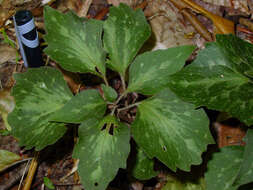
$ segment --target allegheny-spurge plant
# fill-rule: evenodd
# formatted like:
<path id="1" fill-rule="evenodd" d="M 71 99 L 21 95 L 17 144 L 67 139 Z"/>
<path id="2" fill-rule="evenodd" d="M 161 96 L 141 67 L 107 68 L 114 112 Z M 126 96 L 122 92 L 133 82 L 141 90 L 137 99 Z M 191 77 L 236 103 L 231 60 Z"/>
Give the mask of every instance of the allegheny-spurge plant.
<path id="1" fill-rule="evenodd" d="M 11 94 L 15 97 L 16 106 L 13 112 L 9 114 L 8 121 L 12 128 L 11 134 L 19 140 L 20 145 L 28 149 L 34 148 L 39 151 L 54 143 L 64 135 L 69 124 L 78 124 L 78 140 L 74 147 L 73 158 L 79 159 L 78 171 L 83 185 L 86 190 L 106 189 L 110 181 L 114 180 L 119 168 L 127 168 L 126 162 L 130 152 L 130 139 L 134 140 L 137 145 L 136 161 L 132 173 L 134 177 L 143 180 L 153 177 L 158 173 L 153 169 L 155 157 L 173 171 L 179 170 L 190 171 L 192 165 L 199 165 L 202 161 L 201 155 L 205 151 L 208 144 L 215 143 L 209 131 L 209 120 L 205 113 L 199 106 L 206 106 L 211 109 L 226 111 L 237 117 L 247 124 L 252 124 L 253 97 L 252 78 L 252 45 L 245 42 L 231 35 L 225 36 L 217 36 L 217 42 L 212 42 L 202 51 L 194 62 L 184 68 L 185 62 L 195 48 L 194 46 L 183 46 L 137 54 L 150 35 L 151 30 L 141 10 L 135 11 L 122 3 L 117 7 L 111 7 L 108 19 L 104 21 L 81 19 L 71 12 L 63 14 L 49 7 L 45 7 L 44 14 L 46 32 L 45 39 L 48 44 L 45 53 L 67 71 L 82 73 L 90 73 L 101 78 L 103 82 L 101 86 L 103 94 L 94 89 L 84 90 L 77 94 L 73 95 L 60 72 L 54 68 L 48 67 L 29 69 L 24 73 L 15 75 L 16 83 Z M 246 147 L 228 147 L 221 150 L 210 162 L 206 176 L 207 189 L 236 189 L 241 185 L 252 181 L 252 162 L 253 152 L 250 148 L 253 142 L 251 129 L 246 138 L 247 143 Z M 107 69 L 113 70 L 121 78 L 122 91 L 117 91 L 110 86 L 111 82 L 108 78 Z M 120 117 L 122 112 L 128 111 L 134 108 L 138 109 L 133 123 L 127 123 Z M 139 95 L 137 100 L 127 101 L 132 94 Z"/>

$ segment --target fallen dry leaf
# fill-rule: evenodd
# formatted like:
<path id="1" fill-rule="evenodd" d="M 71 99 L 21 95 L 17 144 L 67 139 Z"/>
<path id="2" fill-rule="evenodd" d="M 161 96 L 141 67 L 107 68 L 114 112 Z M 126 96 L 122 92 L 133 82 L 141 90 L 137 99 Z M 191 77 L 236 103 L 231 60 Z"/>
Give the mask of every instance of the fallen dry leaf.
<path id="1" fill-rule="evenodd" d="M 244 145 L 243 139 L 246 134 L 246 131 L 242 126 L 238 125 L 237 126 L 227 125 L 220 123 L 216 122 L 215 124 L 214 122 L 214 126 L 217 132 L 218 140 L 217 138 L 218 144 L 218 145 L 220 148 L 225 146 L 238 145 Z"/>
<path id="2" fill-rule="evenodd" d="M 248 1 L 246 0 L 202 0 L 211 4 L 212 4 L 220 6 L 228 7 L 233 9 L 237 9 L 244 13 L 246 13 L 248 16 L 250 13 L 248 6 Z"/>
<path id="3" fill-rule="evenodd" d="M 17 53 L 16 49 L 6 44 L 0 44 L 0 64 L 2 64 L 6 62 L 13 61 L 15 61 Z"/>
<path id="4" fill-rule="evenodd" d="M 11 130 L 11 126 L 8 124 L 7 119 L 8 113 L 12 112 L 15 106 L 15 102 L 13 97 L 9 95 L 11 94 L 10 93 L 9 90 L 1 90 L 0 93 L 0 114 L 4 122 L 5 126 L 8 130 Z"/>
<path id="5" fill-rule="evenodd" d="M 145 14 L 149 20 L 151 25 L 152 30 L 154 34 L 154 37 L 150 44 L 155 43 L 153 50 L 158 49 L 165 49 L 171 47 L 182 45 L 186 45 L 193 44 L 193 39 L 195 35 L 195 31 L 191 24 L 185 21 L 183 17 L 177 8 L 169 2 L 164 0 L 159 1 L 150 1 L 148 5 L 145 10 Z"/>
<path id="6" fill-rule="evenodd" d="M 132 7 L 134 7 L 142 3 L 144 1 L 142 0 L 107 0 L 108 2 L 108 4 L 112 4 L 113 6 L 117 6 L 121 3 L 124 3 Z"/>

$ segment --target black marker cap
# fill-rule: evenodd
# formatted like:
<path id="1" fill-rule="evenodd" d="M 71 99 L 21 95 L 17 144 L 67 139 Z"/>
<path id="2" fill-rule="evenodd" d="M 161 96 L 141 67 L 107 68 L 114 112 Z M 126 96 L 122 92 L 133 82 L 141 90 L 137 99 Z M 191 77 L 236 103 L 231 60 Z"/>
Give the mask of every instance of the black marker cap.
<path id="1" fill-rule="evenodd" d="M 21 32 L 20 36 L 21 35 L 26 39 L 31 41 L 36 40 L 38 40 L 38 45 L 37 47 L 33 47 L 28 44 L 25 43 L 21 40 L 24 50 L 28 64 L 29 67 L 39 67 L 44 65 L 42 58 L 41 51 L 39 45 L 39 40 L 37 37 L 37 31 L 35 25 L 34 28 L 29 31 L 28 32 L 23 34 Z M 30 11 L 26 10 L 19 10 L 15 15 L 15 19 L 17 27 L 19 27 L 28 23 L 29 22 L 35 22 L 31 19 L 33 19 L 32 13 Z"/>

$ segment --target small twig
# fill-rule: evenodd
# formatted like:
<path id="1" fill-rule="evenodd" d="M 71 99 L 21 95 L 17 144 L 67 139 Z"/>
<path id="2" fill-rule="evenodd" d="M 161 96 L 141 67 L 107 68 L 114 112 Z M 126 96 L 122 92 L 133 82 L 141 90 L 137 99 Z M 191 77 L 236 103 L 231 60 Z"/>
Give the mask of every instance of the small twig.
<path id="1" fill-rule="evenodd" d="M 118 109 L 118 113 L 122 111 L 126 110 L 139 105 L 140 103 L 141 102 L 137 102 L 135 103 L 122 108 Z"/>
<path id="2" fill-rule="evenodd" d="M 35 152 L 35 154 L 34 158 L 33 158 L 30 166 L 28 172 L 25 182 L 24 186 L 22 190 L 30 190 L 31 185 L 33 180 L 34 175 L 37 169 L 38 163 L 39 152 Z"/>
<path id="3" fill-rule="evenodd" d="M 18 190 L 20 190 L 22 183 L 22 182 L 27 171 L 27 168 L 30 162 L 30 160 L 29 160 L 26 165 L 23 173 L 19 184 Z"/>
<path id="4" fill-rule="evenodd" d="M 79 162 L 79 159 L 75 160 L 77 159 L 74 160 L 74 165 L 70 172 L 66 173 L 68 174 L 64 176 L 59 180 L 62 182 L 67 178 L 77 171 Z"/>

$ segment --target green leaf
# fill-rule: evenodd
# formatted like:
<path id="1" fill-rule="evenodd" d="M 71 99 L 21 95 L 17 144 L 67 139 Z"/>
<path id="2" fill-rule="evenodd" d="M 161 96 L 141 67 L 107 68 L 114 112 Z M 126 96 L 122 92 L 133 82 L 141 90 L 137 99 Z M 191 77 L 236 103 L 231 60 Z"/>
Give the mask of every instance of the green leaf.
<path id="1" fill-rule="evenodd" d="M 45 186 L 51 190 L 54 190 L 55 188 L 55 187 L 53 183 L 48 177 L 44 177 L 43 179 Z"/>
<path id="2" fill-rule="evenodd" d="M 115 101 L 118 95 L 117 94 L 117 93 L 112 87 L 104 85 L 103 83 L 101 86 L 106 100 L 110 102 L 111 102 Z"/>
<path id="3" fill-rule="evenodd" d="M 212 190 L 216 189 L 223 190 L 235 190 L 239 187 L 237 186 L 233 186 L 234 181 L 238 173 L 241 164 L 243 159 L 242 160 L 243 155 L 244 147 L 238 146 L 226 146 L 228 147 L 223 147 L 220 152 L 214 154 L 212 159 L 213 160 L 209 161 L 207 171 L 205 175 L 206 184 L 207 186 L 207 190 Z"/>
<path id="4" fill-rule="evenodd" d="M 96 119 L 102 118 L 106 110 L 106 103 L 101 96 L 97 90 L 91 89 L 93 90 L 85 90 L 75 96 L 69 101 L 60 109 L 55 112 L 55 113 L 51 115 L 50 120 L 51 121 L 70 123 L 80 123 L 91 117 L 98 118 Z"/>
<path id="5" fill-rule="evenodd" d="M 91 19 L 85 21 L 77 16 L 71 12 L 63 14 L 53 9 L 46 5 L 44 12 L 45 28 L 47 33 L 48 34 L 44 37 L 49 46 L 45 49 L 45 53 L 58 63 L 65 69 L 69 71 L 85 73 L 90 72 L 97 75 L 101 74 L 105 77 L 105 53 L 102 47 L 102 42 L 101 38 L 103 25 L 102 21 L 95 20 Z M 96 66 L 99 71 L 99 74 L 96 70 Z"/>
<path id="6" fill-rule="evenodd" d="M 206 106 L 211 109 L 228 112 L 233 116 L 238 118 L 242 121 L 249 125 L 253 123 L 253 85 L 252 78 L 249 74 L 253 66 L 253 45 L 242 40 L 232 35 L 217 35 L 217 42 L 209 43 L 204 50 L 200 51 L 195 61 L 181 71 L 172 76 L 170 80 L 170 88 L 184 100 L 193 103 L 197 106 Z"/>
<path id="7" fill-rule="evenodd" d="M 137 151 L 137 155 L 135 164 L 133 168 L 132 175 L 136 178 L 140 180 L 146 180 L 156 176 L 159 173 L 154 171 L 154 162 L 153 160 L 148 158 L 147 156 L 141 148 L 138 148 Z"/>
<path id="8" fill-rule="evenodd" d="M 144 150 L 147 156 L 151 158 L 156 157 L 174 171 L 178 168 L 189 171 L 192 164 L 200 164 L 202 160 L 201 155 L 206 148 L 208 144 L 213 143 L 213 140 L 208 127 L 208 119 L 203 110 L 200 109 L 196 110 L 192 104 L 185 103 L 175 96 L 169 89 L 165 89 L 155 96 L 140 103 L 135 121 L 132 125 L 132 130 L 133 136 L 138 145 Z"/>
<path id="9" fill-rule="evenodd" d="M 73 156 L 75 158 L 80 159 L 79 164 L 78 171 L 81 178 L 81 182 L 86 190 L 105 190 L 109 183 L 115 176 L 119 168 L 126 168 L 126 162 L 128 155 L 130 151 L 130 130 L 127 126 L 122 123 L 119 123 L 113 116 L 109 116 L 101 121 L 93 119 L 87 120 L 80 125 L 79 130 L 79 138 L 78 142 L 75 146 Z"/>
<path id="10" fill-rule="evenodd" d="M 205 182 L 203 178 L 200 178 L 197 182 L 197 184 L 194 180 L 194 182 L 188 181 L 182 181 L 176 178 L 171 176 L 172 177 L 169 177 L 167 182 L 165 186 L 161 189 L 164 190 L 206 190 L 205 186 Z"/>
<path id="11" fill-rule="evenodd" d="M 63 106 L 67 101 L 71 99 L 72 94 L 63 78 L 62 74 L 58 70 L 48 67 L 42 67 L 44 68 L 29 69 L 24 73 L 15 75 L 16 83 L 12 91 L 12 95 L 14 96 L 16 102 L 16 106 L 13 112 L 8 115 L 8 121 L 12 128 L 12 133 L 19 141 L 20 146 L 26 146 L 26 150 L 35 147 L 36 150 L 40 150 L 49 145 L 55 143 L 58 139 L 62 137 L 66 130 L 66 128 L 63 123 L 57 123 L 49 122 L 49 119 L 52 114 Z"/>
<path id="12" fill-rule="evenodd" d="M 110 14 L 108 18 L 104 24 L 104 46 L 106 50 L 109 54 L 110 59 L 111 59 L 109 64 L 110 68 L 118 72 L 123 76 L 125 76 L 125 72 L 128 66 L 133 60 L 137 53 L 144 43 L 149 37 L 151 33 L 151 30 L 142 11 L 139 9 L 135 11 L 131 9 L 131 8 L 124 4 L 121 4 L 117 7 L 110 7 Z"/>
<path id="13" fill-rule="evenodd" d="M 141 55 L 137 56 L 133 63 L 131 65 L 129 71 L 129 79 L 128 92 L 138 92 L 147 95 L 151 95 L 156 93 L 166 86 L 168 83 L 168 76 L 175 73 L 181 69 L 184 65 L 186 60 L 191 54 L 195 47 L 193 46 L 179 46 L 181 47 L 170 48 L 166 50 L 158 50 L 141 54 Z"/>
<path id="14" fill-rule="evenodd" d="M 17 161 L 21 159 L 21 157 L 14 153 L 10 152 L 6 150 L 0 150 L 0 172 L 7 168 L 11 165 Z"/>
<path id="15" fill-rule="evenodd" d="M 234 185 L 241 185 L 246 184 L 252 182 L 253 182 L 253 149 L 252 151 L 253 143 L 253 129 L 248 129 L 247 134 L 245 138 L 245 140 L 246 144 L 244 153 L 243 158 L 242 164 L 241 164 L 239 172 L 237 175 L 237 177 L 234 183 Z"/>

